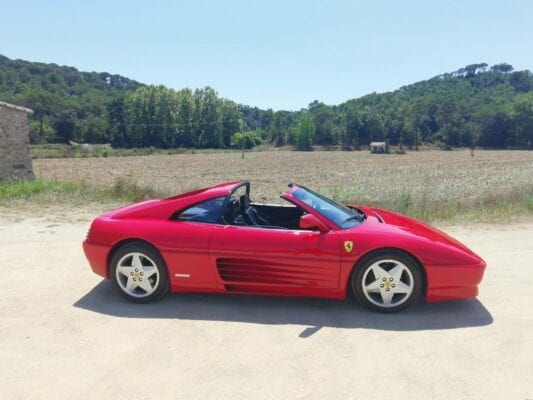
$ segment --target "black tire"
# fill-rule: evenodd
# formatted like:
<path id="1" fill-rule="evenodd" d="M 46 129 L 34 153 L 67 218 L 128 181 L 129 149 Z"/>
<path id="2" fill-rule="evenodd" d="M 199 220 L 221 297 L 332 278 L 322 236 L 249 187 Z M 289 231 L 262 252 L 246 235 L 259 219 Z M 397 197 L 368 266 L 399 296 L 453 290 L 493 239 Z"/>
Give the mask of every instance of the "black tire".
<path id="1" fill-rule="evenodd" d="M 122 296 L 129 301 L 137 303 L 148 303 L 157 300 L 166 294 L 169 289 L 169 284 L 168 271 L 165 263 L 160 254 L 151 246 L 147 244 L 139 242 L 133 242 L 121 246 L 113 255 L 110 261 L 109 268 L 109 273 L 113 288 Z M 140 285 L 130 290 L 128 288 L 128 283 L 130 279 L 131 274 L 131 281 L 136 280 L 133 284 Z M 122 272 L 117 273 L 118 267 L 123 271 L 130 267 L 132 271 L 126 274 Z M 150 290 L 142 289 L 141 284 Z M 136 269 L 135 265 L 138 266 L 140 261 L 140 267 Z M 136 264 L 134 258 L 139 261 Z M 148 278 L 145 277 L 151 274 Z"/>
<path id="2" fill-rule="evenodd" d="M 351 278 L 351 288 L 357 300 L 365 306 L 373 310 L 386 313 L 393 313 L 401 310 L 416 302 L 422 292 L 423 278 L 418 264 L 412 257 L 405 253 L 397 250 L 380 250 L 365 256 L 356 266 Z M 397 271 L 401 271 L 398 276 L 387 273 L 397 266 Z M 406 293 L 393 293 L 396 291 L 403 291 Z M 378 277 L 373 274 L 376 269 Z M 372 293 L 369 291 L 378 291 Z"/>

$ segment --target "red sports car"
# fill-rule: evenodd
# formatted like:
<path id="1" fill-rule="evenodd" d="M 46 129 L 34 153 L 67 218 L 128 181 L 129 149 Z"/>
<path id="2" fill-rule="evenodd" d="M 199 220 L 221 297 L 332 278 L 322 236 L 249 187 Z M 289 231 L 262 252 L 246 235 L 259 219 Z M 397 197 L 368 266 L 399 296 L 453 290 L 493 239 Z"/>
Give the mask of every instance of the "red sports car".
<path id="1" fill-rule="evenodd" d="M 94 272 L 111 280 L 115 289 L 128 300 L 143 303 L 156 300 L 168 292 L 200 292 L 308 296 L 344 299 L 350 291 L 363 304 L 375 310 L 386 312 L 398 311 L 413 303 L 422 293 L 429 302 L 476 297 L 486 264 L 481 258 L 455 239 L 423 223 L 392 212 L 370 207 L 342 205 L 300 185 L 290 183 L 288 191 L 280 196 L 289 203 L 285 205 L 256 204 L 250 200 L 250 184 L 246 181 L 234 181 L 160 200 L 150 200 L 109 212 L 95 219 L 83 244 L 85 254 Z"/>

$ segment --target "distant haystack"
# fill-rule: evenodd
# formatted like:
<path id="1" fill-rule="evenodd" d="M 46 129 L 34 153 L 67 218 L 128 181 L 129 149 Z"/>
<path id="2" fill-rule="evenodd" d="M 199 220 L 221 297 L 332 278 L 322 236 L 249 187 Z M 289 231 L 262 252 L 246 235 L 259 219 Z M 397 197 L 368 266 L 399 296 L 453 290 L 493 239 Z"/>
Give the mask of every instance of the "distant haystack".
<path id="1" fill-rule="evenodd" d="M 32 113 L 32 110 L 3 102 L 0 102 L 0 181 L 19 179 L 34 179 L 30 149 L 29 144 L 29 131 L 27 115 Z"/>

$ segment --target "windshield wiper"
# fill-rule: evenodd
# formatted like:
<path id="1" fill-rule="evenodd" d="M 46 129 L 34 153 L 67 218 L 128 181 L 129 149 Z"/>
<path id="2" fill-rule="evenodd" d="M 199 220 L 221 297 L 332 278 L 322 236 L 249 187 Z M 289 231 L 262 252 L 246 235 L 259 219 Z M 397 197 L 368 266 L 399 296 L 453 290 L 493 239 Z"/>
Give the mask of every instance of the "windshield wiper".
<path id="1" fill-rule="evenodd" d="M 366 218 L 365 214 L 355 209 L 351 208 L 350 209 L 350 210 L 353 215 L 345 219 L 343 222 L 344 223 L 348 222 L 352 220 L 357 220 L 360 222 L 362 222 Z"/>
<path id="2" fill-rule="evenodd" d="M 356 221 L 361 222 L 364 218 L 364 216 L 355 214 L 357 215 L 355 215 L 351 216 L 342 221 L 343 224 L 352 220 L 358 220 Z"/>

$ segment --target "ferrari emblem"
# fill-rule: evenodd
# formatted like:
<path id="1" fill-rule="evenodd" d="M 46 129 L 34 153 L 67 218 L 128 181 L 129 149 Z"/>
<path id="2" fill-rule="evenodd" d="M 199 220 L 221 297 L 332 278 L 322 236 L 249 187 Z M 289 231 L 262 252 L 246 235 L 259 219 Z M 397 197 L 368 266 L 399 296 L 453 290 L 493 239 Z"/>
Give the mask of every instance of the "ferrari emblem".
<path id="1" fill-rule="evenodd" d="M 351 252 L 352 251 L 354 246 L 352 241 L 345 241 L 344 243 L 344 247 L 347 252 Z"/>

